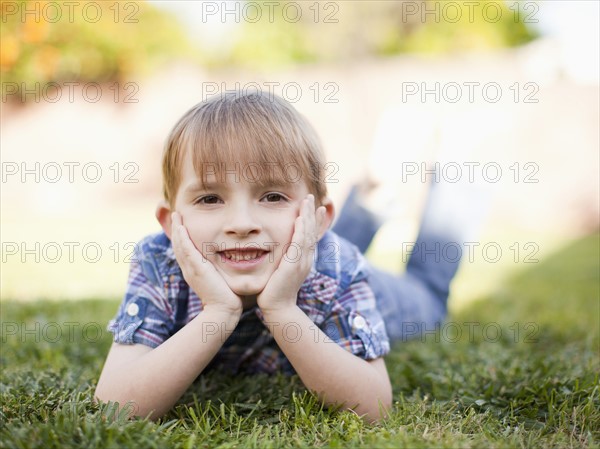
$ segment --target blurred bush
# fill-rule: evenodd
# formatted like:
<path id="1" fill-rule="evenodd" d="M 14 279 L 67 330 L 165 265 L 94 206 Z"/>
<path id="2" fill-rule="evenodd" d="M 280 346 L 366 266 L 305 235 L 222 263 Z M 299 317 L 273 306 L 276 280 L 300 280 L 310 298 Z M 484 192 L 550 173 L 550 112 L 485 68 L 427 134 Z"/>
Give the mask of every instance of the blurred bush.
<path id="1" fill-rule="evenodd" d="M 147 69 L 171 56 L 183 53 L 188 46 L 184 32 L 173 17 L 145 2 L 129 1 L 125 2 L 107 1 L 92 2 L 0 1 L 0 68 L 3 82 L 32 83 L 38 82 L 93 81 L 98 82 L 127 80 L 132 73 L 138 73 Z"/>
<path id="2" fill-rule="evenodd" d="M 263 14 L 256 23 L 246 20 L 241 22 L 242 29 L 231 51 L 215 55 L 207 62 L 213 65 L 240 65 L 256 68 L 301 62 L 350 62 L 365 58 L 407 53 L 441 54 L 451 52 L 493 49 L 520 45 L 536 38 L 535 33 L 524 24 L 526 19 L 535 20 L 529 11 L 520 11 L 518 2 L 507 3 L 501 0 L 457 1 L 380 1 L 376 0 L 351 2 L 278 2 L 272 15 L 267 14 L 270 2 L 260 1 L 251 3 L 260 4 Z M 290 6 L 285 14 L 286 4 L 302 4 L 302 15 L 296 23 L 295 7 Z M 249 8 L 246 15 L 251 16 L 254 12 Z"/>
<path id="3" fill-rule="evenodd" d="M 527 15 L 515 9 L 518 2 L 508 4 L 503 1 L 481 0 L 475 2 L 453 1 L 413 1 L 301 2 L 280 1 L 232 2 L 209 2 L 223 9 L 262 10 L 259 20 L 237 19 L 227 36 L 230 46 L 221 47 L 210 40 L 197 42 L 193 47 L 178 19 L 149 3 L 140 1 L 86 1 L 64 2 L 34 1 L 6 1 L 0 0 L 0 68 L 2 81 L 29 85 L 36 82 L 92 81 L 97 82 L 124 81 L 173 58 L 187 58 L 208 67 L 243 67 L 258 69 L 307 62 L 353 62 L 361 59 L 410 52 L 438 54 L 456 51 L 492 49 L 522 44 L 536 37 L 524 22 Z M 197 20 L 197 27 L 211 30 L 203 17 Z M 202 2 L 195 2 L 191 8 L 202 8 Z M 299 7 L 302 16 L 295 17 Z"/>

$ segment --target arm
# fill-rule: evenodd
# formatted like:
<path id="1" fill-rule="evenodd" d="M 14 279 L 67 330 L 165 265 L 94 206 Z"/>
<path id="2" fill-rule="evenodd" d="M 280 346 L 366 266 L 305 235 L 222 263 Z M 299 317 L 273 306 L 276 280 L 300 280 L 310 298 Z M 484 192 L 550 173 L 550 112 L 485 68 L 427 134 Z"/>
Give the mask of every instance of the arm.
<path id="1" fill-rule="evenodd" d="M 278 345 L 285 354 L 307 388 L 315 392 L 321 400 L 330 405 L 341 405 L 363 416 L 369 421 L 374 421 L 385 416 L 385 412 L 391 407 L 392 397 L 391 386 L 384 360 L 380 358 L 370 361 L 364 360 L 347 351 L 334 342 L 319 329 L 297 306 L 268 312 L 264 316 Z M 293 328 L 285 326 L 293 322 Z"/>
<path id="2" fill-rule="evenodd" d="M 318 240 L 317 231 L 322 229 L 325 213 L 324 206 L 315 211 L 314 197 L 310 194 L 302 205 L 300 213 L 296 220 L 292 240 L 301 251 L 300 261 L 293 257 L 283 258 L 264 289 L 259 295 L 257 300 L 266 322 L 278 344 L 296 370 L 306 387 L 314 391 L 325 403 L 341 405 L 362 415 L 370 422 L 383 417 L 386 411 L 391 405 L 391 387 L 385 364 L 381 358 L 370 361 L 363 360 L 331 341 L 304 313 L 296 304 L 298 290 L 312 267 L 315 244 Z M 292 335 L 289 324 L 295 328 Z"/>
<path id="3" fill-rule="evenodd" d="M 241 298 L 233 293 L 211 263 L 207 261 L 194 246 L 187 233 L 180 216 L 174 214 L 171 236 L 174 252 L 183 274 L 190 287 L 203 298 L 203 311 L 180 330 L 154 349 L 140 344 L 130 345 L 113 343 L 98 383 L 95 396 L 102 401 L 117 401 L 122 408 L 126 402 L 132 401 L 133 415 L 145 417 L 151 413 L 151 418 L 156 419 L 168 411 L 210 362 L 237 325 L 242 312 Z"/>
<path id="4" fill-rule="evenodd" d="M 114 343 L 110 350 L 97 386 L 95 397 L 103 401 L 116 401 L 123 407 L 127 402 L 132 401 L 132 414 L 145 418 L 151 413 L 151 418 L 156 419 L 165 414 L 176 402 L 208 364 L 234 329 L 240 316 L 206 307 L 201 313 L 178 332 L 155 349 L 140 344 L 128 345 Z M 215 332 L 215 323 L 220 329 Z"/>

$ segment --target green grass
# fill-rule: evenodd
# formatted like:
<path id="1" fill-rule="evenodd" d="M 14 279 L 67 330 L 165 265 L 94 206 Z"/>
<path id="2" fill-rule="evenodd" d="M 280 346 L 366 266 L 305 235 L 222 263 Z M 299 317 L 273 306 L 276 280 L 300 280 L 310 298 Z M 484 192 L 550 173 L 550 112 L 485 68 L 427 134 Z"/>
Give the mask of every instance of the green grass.
<path id="1" fill-rule="evenodd" d="M 325 409 L 302 386 L 298 378 L 257 376 L 236 378 L 213 374 L 202 376 L 165 418 L 156 423 L 145 420 L 127 421 L 115 415 L 113 406 L 92 404 L 91 399 L 111 338 L 103 329 L 119 304 L 113 301 L 51 302 L 24 303 L 8 302 L 2 303 L 1 404 L 0 448 L 204 447 L 499 447 L 600 447 L 599 235 L 579 240 L 506 282 L 502 288 L 449 318 L 449 323 L 438 332 L 414 341 L 396 343 L 386 361 L 394 388 L 393 416 L 379 425 L 367 425 L 351 413 Z"/>

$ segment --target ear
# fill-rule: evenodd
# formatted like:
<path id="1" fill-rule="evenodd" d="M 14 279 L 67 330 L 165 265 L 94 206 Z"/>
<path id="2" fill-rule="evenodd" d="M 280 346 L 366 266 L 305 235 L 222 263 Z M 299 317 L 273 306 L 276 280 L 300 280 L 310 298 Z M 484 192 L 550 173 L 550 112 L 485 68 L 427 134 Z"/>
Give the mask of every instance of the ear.
<path id="1" fill-rule="evenodd" d="M 321 206 L 325 207 L 325 214 L 323 220 L 320 225 L 318 232 L 318 239 L 321 239 L 324 234 L 330 227 L 335 217 L 335 209 L 334 205 L 332 201 L 329 197 L 324 197 L 321 201 Z"/>
<path id="2" fill-rule="evenodd" d="M 163 230 L 170 240 L 171 236 L 172 222 L 171 217 L 172 211 L 168 203 L 164 200 L 161 200 L 157 206 L 155 213 L 157 219 L 161 225 Z"/>

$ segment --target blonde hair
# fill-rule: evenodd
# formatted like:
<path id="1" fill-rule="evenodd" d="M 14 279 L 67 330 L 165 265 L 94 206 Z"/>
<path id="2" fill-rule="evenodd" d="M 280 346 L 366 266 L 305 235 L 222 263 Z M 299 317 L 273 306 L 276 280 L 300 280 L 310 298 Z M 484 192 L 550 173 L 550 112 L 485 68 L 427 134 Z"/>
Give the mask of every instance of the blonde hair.
<path id="1" fill-rule="evenodd" d="M 274 94 L 260 91 L 244 94 L 237 91 L 227 91 L 220 95 L 216 95 L 194 106 L 175 125 L 167 140 L 163 156 L 163 192 L 165 200 L 173 207 L 181 181 L 182 165 L 188 151 L 192 152 L 193 166 L 201 184 L 205 184 L 208 172 L 222 178 L 234 167 L 239 170 L 238 176 L 248 181 L 268 185 L 284 185 L 304 179 L 310 191 L 318 202 L 326 196 L 324 156 L 321 144 L 313 127 L 287 102 Z"/>

